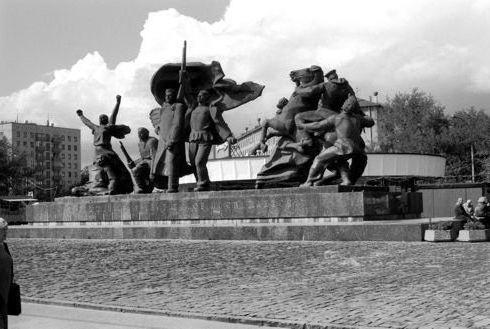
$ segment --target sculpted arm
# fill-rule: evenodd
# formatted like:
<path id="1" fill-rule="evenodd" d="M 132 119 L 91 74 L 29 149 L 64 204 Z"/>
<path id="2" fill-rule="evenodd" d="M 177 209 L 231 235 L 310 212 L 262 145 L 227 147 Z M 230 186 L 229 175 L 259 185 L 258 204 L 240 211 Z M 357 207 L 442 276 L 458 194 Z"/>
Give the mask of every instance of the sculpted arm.
<path id="1" fill-rule="evenodd" d="M 119 95 L 117 95 L 116 98 L 116 103 L 111 115 L 109 119 L 109 123 L 112 124 L 116 124 L 116 121 L 119 110 L 121 100 L 121 96 Z"/>
<path id="2" fill-rule="evenodd" d="M 156 157 L 155 156 L 158 146 L 158 140 L 155 138 L 151 138 L 149 142 L 149 150 L 150 156 L 152 160 Z"/>
<path id="3" fill-rule="evenodd" d="M 362 117 L 361 120 L 361 128 L 367 127 L 368 128 L 373 127 L 375 123 L 373 119 L 370 117 Z"/>
<path id="4" fill-rule="evenodd" d="M 93 123 L 87 118 L 83 115 L 83 112 L 80 108 L 78 111 L 77 109 L 77 114 L 82 122 L 84 124 L 89 128 L 92 130 L 95 130 L 98 126 Z"/>
<path id="5" fill-rule="evenodd" d="M 303 123 L 299 125 L 300 127 L 301 128 L 311 132 L 327 131 L 331 131 L 335 129 L 335 116 L 331 116 L 328 118 L 320 121 L 308 123 Z"/>

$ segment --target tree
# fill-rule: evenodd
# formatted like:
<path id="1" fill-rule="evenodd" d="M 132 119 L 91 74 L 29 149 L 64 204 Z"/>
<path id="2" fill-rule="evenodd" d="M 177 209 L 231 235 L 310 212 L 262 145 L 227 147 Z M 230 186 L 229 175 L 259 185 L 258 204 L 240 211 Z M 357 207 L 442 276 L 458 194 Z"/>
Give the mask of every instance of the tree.
<path id="1" fill-rule="evenodd" d="M 444 114 L 444 107 L 436 102 L 432 96 L 424 92 L 414 88 L 410 93 L 397 93 L 393 99 L 389 99 L 384 106 L 383 110 L 379 112 L 378 117 L 379 144 L 381 152 L 427 153 L 436 154 L 442 153 L 439 146 L 441 133 L 446 130 L 449 124 L 447 119 Z"/>
<path id="2" fill-rule="evenodd" d="M 488 180 L 490 173 L 490 116 L 481 110 L 478 111 L 472 107 L 471 108 L 457 112 L 449 118 L 449 128 L 443 133 L 441 147 L 447 159 L 446 171 L 446 175 L 450 176 L 471 177 L 472 173 L 472 165 L 471 152 L 473 151 L 474 157 L 473 161 L 476 181 Z"/>
<path id="3" fill-rule="evenodd" d="M 397 93 L 393 99 L 389 99 L 378 115 L 379 146 L 382 152 L 428 153 L 441 155 L 446 157 L 446 176 L 454 176 L 461 180 L 470 180 L 472 175 L 472 166 L 471 153 L 473 149 L 474 158 L 473 162 L 476 181 L 490 180 L 490 116 L 483 111 L 472 108 L 459 111 L 452 116 L 445 116 L 444 111 L 444 106 L 440 105 L 431 95 L 414 88 L 410 93 Z"/>
<path id="4" fill-rule="evenodd" d="M 26 157 L 22 154 L 17 154 L 12 148 L 5 137 L 0 138 L 0 195 L 17 194 L 25 194 L 27 185 L 27 181 L 32 175 L 32 171 L 26 164 Z"/>

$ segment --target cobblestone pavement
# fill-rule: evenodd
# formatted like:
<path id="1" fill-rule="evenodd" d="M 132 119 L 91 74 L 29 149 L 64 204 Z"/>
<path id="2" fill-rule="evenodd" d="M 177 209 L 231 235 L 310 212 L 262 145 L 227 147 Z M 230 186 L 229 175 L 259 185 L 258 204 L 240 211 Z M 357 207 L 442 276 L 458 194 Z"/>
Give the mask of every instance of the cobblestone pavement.
<path id="1" fill-rule="evenodd" d="M 9 243 L 15 262 L 16 277 L 25 296 L 123 306 L 151 308 L 173 312 L 194 312 L 220 316 L 239 316 L 285 320 L 296 323 L 385 328 L 490 328 L 490 243 L 467 244 L 463 243 L 343 242 L 275 242 L 148 240 L 58 240 L 10 239 Z"/>

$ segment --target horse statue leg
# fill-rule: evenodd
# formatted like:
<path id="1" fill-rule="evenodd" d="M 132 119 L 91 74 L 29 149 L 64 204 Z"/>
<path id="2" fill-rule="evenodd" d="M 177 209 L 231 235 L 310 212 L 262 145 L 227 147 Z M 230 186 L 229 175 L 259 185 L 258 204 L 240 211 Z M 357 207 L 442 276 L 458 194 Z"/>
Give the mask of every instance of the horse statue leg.
<path id="1" fill-rule="evenodd" d="M 250 152 L 250 154 L 254 155 L 260 150 L 264 153 L 266 152 L 268 147 L 266 143 L 266 141 L 271 137 L 268 137 L 267 133 L 269 126 L 269 119 L 266 119 L 262 124 L 260 138 L 260 142 L 253 147 Z"/>

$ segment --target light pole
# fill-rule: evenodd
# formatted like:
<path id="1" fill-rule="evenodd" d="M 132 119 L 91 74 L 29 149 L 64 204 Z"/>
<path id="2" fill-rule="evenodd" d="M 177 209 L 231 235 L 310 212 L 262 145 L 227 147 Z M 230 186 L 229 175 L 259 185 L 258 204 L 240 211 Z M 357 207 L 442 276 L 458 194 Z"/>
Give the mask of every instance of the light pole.
<path id="1" fill-rule="evenodd" d="M 471 166 L 472 178 L 472 182 L 475 183 L 475 174 L 474 155 L 474 140 L 475 139 L 471 138 L 470 145 Z M 472 131 L 471 128 L 470 124 L 468 123 L 467 119 L 457 115 L 453 115 L 452 118 L 461 120 L 465 125 L 469 131 Z"/>

